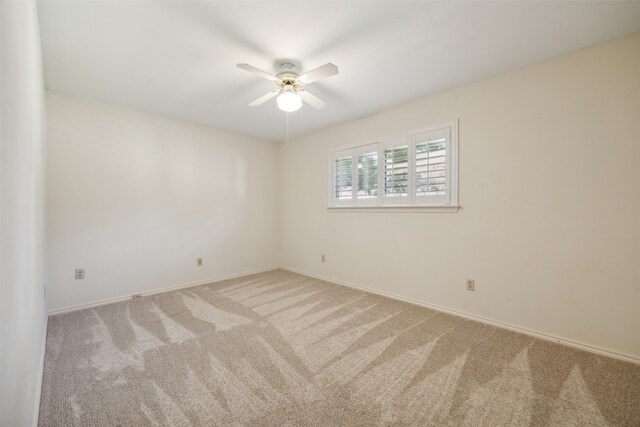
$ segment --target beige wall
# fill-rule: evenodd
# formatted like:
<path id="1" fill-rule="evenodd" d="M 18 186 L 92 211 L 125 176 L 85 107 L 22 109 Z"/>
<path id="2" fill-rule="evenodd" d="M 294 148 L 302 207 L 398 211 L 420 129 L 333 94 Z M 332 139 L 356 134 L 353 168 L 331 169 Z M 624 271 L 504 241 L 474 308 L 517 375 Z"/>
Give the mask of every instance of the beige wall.
<path id="1" fill-rule="evenodd" d="M 640 358 L 640 132 L 640 33 L 607 43 L 309 135 L 281 148 L 281 194 L 282 262 L 284 266 L 413 299 L 634 357 Z M 456 213 L 350 213 L 327 211 L 328 156 L 330 148 L 376 140 L 380 137 L 455 119 L 459 118 L 460 211 Z M 466 278 L 476 279 L 476 293 L 465 291 Z M 320 263 L 320 254 L 326 254 L 327 263 Z"/>
<path id="2" fill-rule="evenodd" d="M 48 129 L 47 228 L 49 311 L 159 290 L 163 288 L 277 267 L 277 148 L 276 144 L 196 125 L 48 91 L 47 96 Z M 85 280 L 74 280 L 74 269 L 85 268 Z M 203 257 L 203 267 L 196 266 L 197 257 Z"/>
<path id="3" fill-rule="evenodd" d="M 44 89 L 39 32 L 35 1 L 0 2 L 0 172 L 0 239 L 1 243 L 0 256 L 0 338 L 0 426 L 28 426 L 36 422 L 42 369 L 46 318 L 44 276 L 44 199 L 45 147 L 43 134 L 44 126 Z"/>

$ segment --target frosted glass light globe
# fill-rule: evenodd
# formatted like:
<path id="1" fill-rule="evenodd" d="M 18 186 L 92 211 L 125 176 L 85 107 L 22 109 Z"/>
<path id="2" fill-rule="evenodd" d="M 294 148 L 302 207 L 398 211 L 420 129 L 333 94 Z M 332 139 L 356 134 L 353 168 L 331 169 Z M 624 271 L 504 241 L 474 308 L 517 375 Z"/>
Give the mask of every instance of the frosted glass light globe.
<path id="1" fill-rule="evenodd" d="M 300 96 L 296 93 L 289 90 L 284 90 L 277 98 L 277 104 L 280 109 L 287 112 L 292 112 L 296 111 L 300 109 L 302 105 L 302 101 Z"/>

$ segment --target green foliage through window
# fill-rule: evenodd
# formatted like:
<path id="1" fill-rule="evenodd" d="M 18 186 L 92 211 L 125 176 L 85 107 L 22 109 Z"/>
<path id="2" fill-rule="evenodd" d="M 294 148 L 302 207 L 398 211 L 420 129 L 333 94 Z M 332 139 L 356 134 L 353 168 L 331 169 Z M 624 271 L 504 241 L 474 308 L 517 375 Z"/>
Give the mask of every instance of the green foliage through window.
<path id="1" fill-rule="evenodd" d="M 378 196 L 378 155 L 377 150 L 373 152 L 367 153 L 358 156 L 358 163 L 357 167 L 358 179 L 357 198 L 374 198 Z"/>

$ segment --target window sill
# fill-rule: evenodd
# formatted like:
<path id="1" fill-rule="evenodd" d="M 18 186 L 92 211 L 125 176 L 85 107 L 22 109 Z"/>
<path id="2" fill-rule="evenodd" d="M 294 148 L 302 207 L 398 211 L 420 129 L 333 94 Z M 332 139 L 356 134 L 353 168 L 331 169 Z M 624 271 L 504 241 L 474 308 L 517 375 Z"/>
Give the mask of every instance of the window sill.
<path id="1" fill-rule="evenodd" d="M 343 206 L 345 207 L 337 206 L 331 206 L 327 208 L 330 212 L 383 212 L 396 213 L 400 212 L 405 213 L 417 213 L 422 212 L 437 213 L 455 213 L 462 207 L 458 205 L 435 205 L 433 206 Z"/>

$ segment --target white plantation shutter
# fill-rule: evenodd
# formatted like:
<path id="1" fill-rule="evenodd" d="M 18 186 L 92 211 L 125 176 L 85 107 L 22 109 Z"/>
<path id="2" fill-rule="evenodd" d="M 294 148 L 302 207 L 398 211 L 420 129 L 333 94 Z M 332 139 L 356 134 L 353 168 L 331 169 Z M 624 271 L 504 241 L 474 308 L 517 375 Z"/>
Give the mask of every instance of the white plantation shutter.
<path id="1" fill-rule="evenodd" d="M 410 148 L 409 137 L 403 137 L 384 142 L 384 149 L 383 174 L 382 178 L 383 184 L 383 204 L 407 204 L 408 202 L 410 179 L 410 163 L 409 150 Z"/>
<path id="2" fill-rule="evenodd" d="M 441 129 L 439 130 L 419 133 L 414 136 L 414 141 L 415 171 L 414 175 L 415 179 L 415 204 L 436 205 L 448 204 L 449 173 L 448 163 L 448 153 L 449 129 Z"/>
<path id="3" fill-rule="evenodd" d="M 350 204 L 353 197 L 353 157 L 349 150 L 346 152 L 334 157 L 333 162 L 333 187 L 332 189 L 334 201 L 344 204 Z"/>

